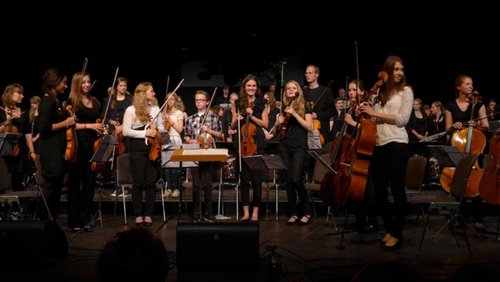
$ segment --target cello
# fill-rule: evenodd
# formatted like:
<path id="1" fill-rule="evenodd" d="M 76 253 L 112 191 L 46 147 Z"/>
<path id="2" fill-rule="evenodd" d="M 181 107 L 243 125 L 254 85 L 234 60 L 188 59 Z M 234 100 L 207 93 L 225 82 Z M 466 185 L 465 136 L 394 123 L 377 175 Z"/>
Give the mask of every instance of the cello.
<path id="1" fill-rule="evenodd" d="M 492 205 L 500 205 L 500 132 L 499 130 L 490 138 L 489 153 L 485 156 L 487 164 L 479 186 L 479 191 L 482 199 L 488 203 Z"/>
<path id="2" fill-rule="evenodd" d="M 467 154 L 473 154 L 477 155 L 482 152 L 486 144 L 486 138 L 483 132 L 478 129 L 474 128 L 474 123 L 470 122 L 468 128 L 462 129 L 454 132 L 451 138 L 451 145 L 457 148 L 458 150 Z M 479 195 L 479 186 L 484 170 L 480 168 L 477 160 L 471 171 L 464 196 L 467 197 L 474 197 Z M 455 169 L 454 167 L 444 167 L 440 176 L 440 183 L 442 187 L 446 192 L 450 192 L 450 187 Z M 466 98 L 472 103 L 472 107 L 471 111 L 470 120 L 473 121 L 474 110 L 479 100 L 479 93 L 474 92 Z"/>

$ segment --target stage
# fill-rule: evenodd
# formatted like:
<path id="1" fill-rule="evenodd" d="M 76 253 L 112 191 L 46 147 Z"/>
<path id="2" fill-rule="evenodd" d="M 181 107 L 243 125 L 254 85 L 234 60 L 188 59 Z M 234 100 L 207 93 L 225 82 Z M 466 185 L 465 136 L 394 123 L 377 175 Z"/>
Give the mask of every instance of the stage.
<path id="1" fill-rule="evenodd" d="M 178 218 L 178 199 L 168 199 L 166 203 L 167 222 L 164 223 L 161 208 L 161 202 L 157 201 L 153 225 L 149 228 L 159 236 L 165 244 L 172 262 L 167 281 L 199 281 L 207 278 L 211 281 L 349 281 L 356 272 L 368 263 L 384 261 L 396 261 L 414 269 L 427 281 L 446 280 L 456 269 L 469 264 L 489 268 L 500 268 L 500 244 L 495 233 L 497 221 L 494 208 L 484 218 L 488 233 L 482 233 L 480 239 L 468 230 L 473 257 L 470 258 L 463 236 L 457 235 L 458 248 L 449 228 L 445 229 L 436 239 L 426 238 L 421 253 L 418 257 L 418 244 L 413 240 L 421 235 L 422 229 L 416 227 L 416 215 L 412 214 L 408 216 L 404 233 L 404 242 L 402 248 L 392 252 L 382 251 L 379 243 L 385 232 L 380 218 L 377 232 L 369 233 L 359 233 L 353 230 L 346 230 L 343 245 L 339 246 L 344 218 L 344 209 L 334 209 L 333 216 L 334 225 L 328 226 L 325 206 L 319 202 L 315 203 L 317 213 L 311 224 L 303 226 L 287 224 L 286 203 L 286 196 L 283 190 L 279 190 L 279 213 L 277 222 L 273 214 L 266 219 L 266 191 L 263 192 L 261 219 L 256 228 L 249 228 L 258 231 L 254 252 L 258 252 L 259 268 L 248 272 L 234 271 L 235 262 L 249 263 L 247 258 L 235 256 L 230 258 L 219 256 L 225 252 L 224 248 L 236 248 L 233 241 L 226 246 L 222 243 L 219 252 L 212 249 L 214 259 L 206 262 L 207 271 L 201 273 L 189 270 L 179 274 L 176 269 L 175 260 L 179 252 L 187 252 L 187 246 L 182 246 L 182 250 L 177 250 L 177 224 L 193 223 L 183 206 Z M 66 215 L 62 214 L 58 222 L 68 241 L 68 258 L 37 265 L 26 266 L 21 259 L 1 266 L 1 281 L 94 281 L 95 263 L 100 251 L 107 240 L 117 232 L 135 227 L 131 210 L 131 201 L 127 199 L 127 208 L 129 212 L 128 225 L 124 225 L 120 201 L 114 215 L 114 198 L 103 196 L 108 195 L 113 191 L 105 189 L 102 194 L 96 193 L 96 209 L 99 195 L 101 196 L 102 224 L 97 220 L 93 232 L 71 233 L 66 226 Z M 214 223 L 196 223 L 199 233 L 210 232 L 212 226 L 232 226 L 244 233 L 247 228 L 238 228 L 237 225 L 245 225 L 253 223 L 238 223 L 235 218 L 234 188 L 226 188 L 224 192 L 225 206 L 225 216 L 231 218 Z M 435 231 L 445 222 L 444 217 L 435 216 L 429 231 Z M 253 244 L 242 239 L 240 240 L 242 256 L 249 249 L 244 246 Z M 190 191 L 185 191 L 184 195 L 188 211 L 191 207 Z M 217 211 L 217 189 L 214 189 L 214 210 Z M 275 199 L 270 197 L 270 210 L 274 212 Z M 190 255 L 195 256 L 196 250 L 189 248 Z M 10 254 L 1 253 L 4 258 Z M 350 217 L 349 222 L 353 221 L 355 217 Z M 24 224 L 20 221 L 11 224 Z M 199 249 L 200 255 L 205 250 Z"/>

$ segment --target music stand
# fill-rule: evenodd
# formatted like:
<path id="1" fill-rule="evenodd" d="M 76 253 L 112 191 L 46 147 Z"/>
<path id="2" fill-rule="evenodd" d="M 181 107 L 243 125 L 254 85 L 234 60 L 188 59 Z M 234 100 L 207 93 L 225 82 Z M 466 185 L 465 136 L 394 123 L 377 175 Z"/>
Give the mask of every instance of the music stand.
<path id="1" fill-rule="evenodd" d="M 286 170 L 287 168 L 280 155 L 272 154 L 267 155 L 257 155 L 242 157 L 243 162 L 246 163 L 247 167 L 253 170 L 264 170 L 265 172 L 267 186 L 269 183 L 267 177 L 270 170 Z M 278 216 L 278 208 L 276 205 L 276 221 Z M 276 192 L 276 198 L 278 195 Z M 276 188 L 277 190 L 277 185 Z"/>
<path id="2" fill-rule="evenodd" d="M 456 167 L 460 160 L 465 157 L 465 153 L 461 152 L 457 148 L 453 146 L 441 145 L 428 145 L 430 155 L 434 156 L 438 161 L 439 165 L 443 167 Z"/>
<path id="3" fill-rule="evenodd" d="M 99 146 L 95 151 L 92 157 L 89 162 L 93 162 L 104 163 L 108 162 L 110 158 L 112 158 L 115 145 L 119 144 L 118 143 L 118 136 L 114 136 L 108 134 L 101 136 L 101 142 Z M 102 191 L 103 181 L 104 175 L 95 177 L 101 179 L 99 187 L 96 191 L 98 194 L 99 201 L 98 204 L 98 209 L 96 213 L 92 219 L 92 224 L 93 226 L 95 221 L 100 222 L 101 227 L 103 227 L 102 212 L 101 205 L 102 207 L 102 199 L 104 192 Z"/>
<path id="4" fill-rule="evenodd" d="M 13 147 L 18 144 L 20 139 L 23 135 L 20 133 L 0 133 L 0 156 L 13 156 Z"/>
<path id="5" fill-rule="evenodd" d="M 185 162 L 189 161 L 197 163 L 200 162 L 223 162 L 228 160 L 228 149 L 188 149 L 185 145 L 183 149 L 175 149 L 171 156 L 171 160 L 174 161 Z M 200 195 L 198 206 L 199 204 L 199 210 L 201 213 L 201 197 Z M 200 144 L 193 144 L 196 145 Z"/>
<path id="6" fill-rule="evenodd" d="M 172 155 L 175 150 L 184 149 L 198 149 L 200 144 L 183 144 L 179 145 L 173 144 L 167 144 L 162 146 L 161 159 L 161 168 L 174 169 L 178 169 L 198 167 L 198 163 L 194 161 L 176 161 L 172 160 Z M 178 222 L 182 213 L 182 203 L 183 193 L 182 180 L 179 176 L 178 180 L 180 196 L 179 194 L 178 212 L 177 210 Z M 157 229 L 160 230 L 164 224 L 170 220 L 176 213 L 172 213 L 170 217 Z M 186 172 L 186 179 L 188 176 Z M 162 198 L 163 196 L 163 190 L 162 192 Z"/>

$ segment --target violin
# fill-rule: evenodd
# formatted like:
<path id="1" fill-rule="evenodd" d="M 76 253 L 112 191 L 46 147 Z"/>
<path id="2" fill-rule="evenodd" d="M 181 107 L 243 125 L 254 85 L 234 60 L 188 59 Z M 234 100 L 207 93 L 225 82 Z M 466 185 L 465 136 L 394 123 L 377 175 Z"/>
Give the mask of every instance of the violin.
<path id="1" fill-rule="evenodd" d="M 75 132 L 74 127 L 71 127 L 66 129 L 66 141 L 67 141 L 66 145 L 65 156 L 65 160 L 69 162 L 75 162 L 76 160 L 76 148 L 77 150 L 76 136 Z M 66 105 L 66 110 L 69 116 L 73 116 L 74 115 L 73 110 L 71 105 Z"/>
<path id="2" fill-rule="evenodd" d="M 321 122 L 319 121 L 320 120 L 316 118 L 314 119 L 313 120 L 313 131 L 314 129 L 317 133 L 318 131 L 319 138 L 321 145 L 323 145 L 325 144 L 325 140 L 323 135 L 321 133 Z M 311 110 L 313 110 L 315 105 L 313 101 L 308 102 L 310 103 Z"/>
<path id="3" fill-rule="evenodd" d="M 156 125 L 155 123 L 151 123 L 151 128 L 156 130 L 156 132 L 155 137 L 148 137 L 147 140 L 151 147 L 149 153 L 149 159 L 152 161 L 156 161 L 160 156 L 161 151 L 162 137 L 161 133 L 157 130 Z"/>
<path id="4" fill-rule="evenodd" d="M 106 163 L 104 162 L 98 162 L 94 161 L 93 163 L 92 161 L 91 168 L 92 170 L 98 173 L 104 174 L 106 166 Z M 95 153 L 101 145 L 102 144 L 103 136 L 108 134 L 106 130 L 105 131 L 104 135 L 103 135 L 95 140 L 93 144 L 93 147 Z M 97 120 L 96 118 L 96 123 L 102 123 L 102 120 L 98 118 Z"/>
<path id="5" fill-rule="evenodd" d="M 286 136 L 285 135 L 287 130 L 287 125 L 289 120 L 291 116 L 291 114 L 283 111 L 284 112 L 283 115 L 284 121 L 281 125 L 280 123 L 280 128 L 278 134 L 281 140 L 282 139 Z M 285 108 L 289 107 L 293 104 L 292 103 L 298 95 L 297 95 L 291 99 L 290 100 L 288 104 Z M 311 101 L 310 103 L 315 103 Z M 319 120 L 317 120 L 318 122 L 319 124 Z M 314 121 L 313 122 L 314 124 Z"/>
<path id="6" fill-rule="evenodd" d="M 204 131 L 198 135 L 198 143 L 200 144 L 200 148 L 203 149 L 208 149 L 212 146 L 214 139 L 212 135 L 206 131 Z M 208 117 L 209 110 L 215 96 L 217 90 L 216 86 L 215 89 L 210 100 L 208 105 L 207 105 L 205 114 L 199 118 L 203 121 L 199 124 L 204 125 L 207 117 Z"/>
<path id="7" fill-rule="evenodd" d="M 21 114 L 20 110 L 14 109 L 12 110 L 8 108 L 5 111 L 7 116 L 8 115 L 12 117 L 4 123 L 4 127 L 2 131 L 4 133 L 19 133 L 19 129 L 15 126 L 12 123 L 12 119 L 21 117 L 22 112 Z M 19 156 L 20 150 L 19 144 L 13 144 L 12 147 L 12 156 L 17 157 L 15 156 Z"/>
<path id="8" fill-rule="evenodd" d="M 255 124 L 250 121 L 250 114 L 247 113 L 245 119 L 245 124 L 241 128 L 242 139 L 240 149 L 240 156 L 250 156 L 254 155 L 257 151 L 257 145 L 255 139 L 257 128 Z M 248 107 L 252 109 L 254 108 L 254 102 L 250 102 Z"/>

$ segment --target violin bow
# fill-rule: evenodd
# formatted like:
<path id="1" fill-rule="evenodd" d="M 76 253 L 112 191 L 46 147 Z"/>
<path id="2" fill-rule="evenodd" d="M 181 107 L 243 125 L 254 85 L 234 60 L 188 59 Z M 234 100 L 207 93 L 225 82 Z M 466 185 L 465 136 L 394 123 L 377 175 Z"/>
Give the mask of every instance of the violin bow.
<path id="1" fill-rule="evenodd" d="M 112 94 L 108 97 L 108 101 L 106 107 L 105 113 L 102 120 L 102 122 L 103 124 L 107 116 L 110 105 Z M 114 77 L 113 82 L 111 87 L 112 91 L 113 92 L 115 88 L 118 74 L 119 70 L 119 66 L 117 66 Z M 95 84 L 95 81 L 94 82 Z"/>
<path id="2" fill-rule="evenodd" d="M 86 72 L 86 70 L 88 63 L 88 58 L 86 57 L 85 56 L 82 68 L 82 72 L 81 70 L 82 73 Z"/>
<path id="3" fill-rule="evenodd" d="M 170 99 L 170 98 L 174 96 L 172 95 L 169 97 L 168 97 L 160 108 L 159 112 L 155 115 L 151 122 L 152 123 L 156 120 L 159 115 L 163 110 L 167 104 Z M 184 79 L 181 79 L 181 80 L 174 90 L 173 89 L 172 93 L 175 93 L 180 87 L 184 81 Z"/>

